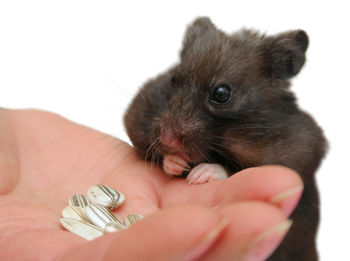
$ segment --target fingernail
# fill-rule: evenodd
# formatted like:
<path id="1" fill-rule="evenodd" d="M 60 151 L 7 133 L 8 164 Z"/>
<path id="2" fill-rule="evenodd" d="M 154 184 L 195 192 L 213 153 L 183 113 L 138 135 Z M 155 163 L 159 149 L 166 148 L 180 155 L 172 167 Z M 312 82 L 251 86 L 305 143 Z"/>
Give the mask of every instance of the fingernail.
<path id="1" fill-rule="evenodd" d="M 242 257 L 238 260 L 245 261 L 255 261 L 264 260 L 268 258 L 280 244 L 290 228 L 292 224 L 292 220 L 287 220 L 266 230 L 261 233 L 252 239 L 248 244 L 242 251 Z"/>
<path id="2" fill-rule="evenodd" d="M 272 197 L 269 201 L 274 204 L 279 206 L 284 213 L 288 216 L 292 213 L 300 199 L 301 196 L 304 188 L 303 184 L 300 184 L 300 185 L 282 192 Z"/>
<path id="3" fill-rule="evenodd" d="M 186 255 L 183 260 L 189 261 L 198 260 L 212 247 L 218 238 L 228 225 L 229 224 L 229 220 L 228 218 L 224 218 L 207 233 L 199 244 Z"/>

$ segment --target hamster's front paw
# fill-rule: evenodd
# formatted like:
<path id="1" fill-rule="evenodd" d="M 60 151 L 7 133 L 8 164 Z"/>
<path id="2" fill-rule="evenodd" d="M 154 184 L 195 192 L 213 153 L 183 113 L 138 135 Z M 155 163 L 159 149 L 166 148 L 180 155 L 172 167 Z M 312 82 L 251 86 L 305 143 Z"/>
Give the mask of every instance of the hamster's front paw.
<path id="1" fill-rule="evenodd" d="M 192 169 L 187 177 L 188 183 L 191 184 L 201 184 L 220 179 L 226 179 L 228 176 L 227 172 L 224 167 L 218 164 L 201 163 Z"/>
<path id="2" fill-rule="evenodd" d="M 188 164 L 182 156 L 178 154 L 167 154 L 169 155 L 165 155 L 163 162 L 163 169 L 166 173 L 170 175 L 174 175 L 178 176 L 182 175 L 182 172 L 188 170 L 189 168 Z"/>

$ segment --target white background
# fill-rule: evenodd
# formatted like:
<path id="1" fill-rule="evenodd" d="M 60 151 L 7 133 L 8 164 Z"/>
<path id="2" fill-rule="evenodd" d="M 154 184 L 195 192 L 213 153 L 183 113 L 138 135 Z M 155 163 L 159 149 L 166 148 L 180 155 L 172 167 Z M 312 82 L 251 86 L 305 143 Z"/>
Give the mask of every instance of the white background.
<path id="1" fill-rule="evenodd" d="M 349 9 L 343 1 L 202 1 L 110 1 L 30 1 L 0 0 L 0 106 L 11 108 L 40 108 L 58 113 L 72 120 L 113 135 L 126 139 L 121 119 L 124 111 L 130 100 L 144 81 L 158 74 L 177 61 L 185 26 L 198 16 L 207 15 L 221 29 L 231 32 L 242 27 L 254 28 L 270 34 L 291 29 L 303 28 L 310 35 L 310 44 L 307 54 L 308 60 L 306 66 L 294 81 L 293 89 L 297 94 L 301 107 L 310 112 L 324 129 L 330 144 L 330 150 L 318 174 L 322 203 L 322 221 L 319 233 L 318 242 L 321 260 L 350 260 L 349 247 L 349 173 L 347 162 L 349 143 L 349 67 Z"/>

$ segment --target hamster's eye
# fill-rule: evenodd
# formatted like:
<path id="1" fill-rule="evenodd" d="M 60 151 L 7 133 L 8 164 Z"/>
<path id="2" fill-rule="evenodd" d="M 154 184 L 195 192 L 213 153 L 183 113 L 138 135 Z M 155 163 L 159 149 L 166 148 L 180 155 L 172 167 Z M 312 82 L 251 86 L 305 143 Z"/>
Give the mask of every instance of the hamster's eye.
<path id="1" fill-rule="evenodd" d="M 220 104 L 226 103 L 230 99 L 231 95 L 231 89 L 229 86 L 225 85 L 219 85 L 214 91 L 212 95 L 211 100 L 213 103 Z"/>

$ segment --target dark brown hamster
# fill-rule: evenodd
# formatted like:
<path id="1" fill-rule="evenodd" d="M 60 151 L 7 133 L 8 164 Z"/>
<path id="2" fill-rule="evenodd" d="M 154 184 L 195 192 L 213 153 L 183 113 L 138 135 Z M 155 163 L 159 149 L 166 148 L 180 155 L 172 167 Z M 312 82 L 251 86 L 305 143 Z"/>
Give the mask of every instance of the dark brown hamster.
<path id="1" fill-rule="evenodd" d="M 296 170 L 304 181 L 304 192 L 299 205 L 292 216 L 294 224 L 283 243 L 268 260 L 287 261 L 291 260 L 304 261 L 313 261 L 318 259 L 315 244 L 315 237 L 319 220 L 319 200 L 314 175 L 326 151 L 327 144 L 321 129 L 312 118 L 298 107 L 295 96 L 290 90 L 290 79 L 299 73 L 305 62 L 305 55 L 308 45 L 308 35 L 302 30 L 285 32 L 274 36 L 265 36 L 249 30 L 245 30 L 229 35 L 216 28 L 208 18 L 200 18 L 188 27 L 180 55 L 181 61 L 165 73 L 150 81 L 140 90 L 127 111 L 124 119 L 128 135 L 140 156 L 162 166 L 167 173 L 176 175 L 187 174 L 190 181 L 194 183 L 202 183 L 224 176 L 216 176 L 210 166 L 224 166 L 219 171 L 222 175 L 224 169 L 231 175 L 245 168 L 267 164 L 280 164 Z M 206 169 L 207 176 L 198 177 L 198 166 Z"/>

